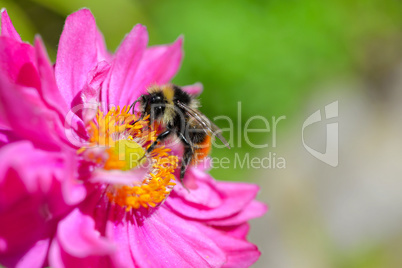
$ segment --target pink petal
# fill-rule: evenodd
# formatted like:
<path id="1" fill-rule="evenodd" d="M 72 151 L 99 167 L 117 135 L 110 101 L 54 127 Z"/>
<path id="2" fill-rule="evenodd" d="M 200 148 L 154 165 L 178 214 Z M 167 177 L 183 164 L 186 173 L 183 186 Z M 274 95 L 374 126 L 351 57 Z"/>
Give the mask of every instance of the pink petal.
<path id="1" fill-rule="evenodd" d="M 95 222 L 95 228 L 102 236 L 107 237 L 114 242 L 117 247 L 113 254 L 108 256 L 113 263 L 108 266 L 111 267 L 134 267 L 135 263 L 133 262 L 130 250 L 130 238 L 126 235 L 119 236 L 117 240 L 113 238 L 113 233 L 121 227 L 116 226 L 116 224 L 121 226 L 123 224 L 127 226 L 122 220 L 126 215 L 126 211 L 119 207 L 113 206 L 105 195 L 108 186 L 99 187 L 95 186 L 88 190 L 89 194 L 87 199 L 80 205 L 80 210 L 87 215 L 91 215 Z M 74 258 L 74 256 L 69 255 L 69 258 Z M 105 235 L 110 234 L 112 235 Z"/>
<path id="2" fill-rule="evenodd" d="M 145 27 L 139 24 L 137 24 L 125 38 L 117 51 L 114 61 L 113 60 L 111 71 L 107 80 L 103 85 L 102 94 L 102 101 L 108 105 L 120 106 L 127 105 L 127 94 L 130 95 L 135 91 L 135 76 L 138 71 L 138 67 L 143 57 L 148 41 L 148 35 Z"/>
<path id="3" fill-rule="evenodd" d="M 108 52 L 104 39 L 103 34 L 97 29 L 96 33 L 96 37 L 97 55 L 97 60 L 98 62 L 103 61 L 111 62 L 112 58 L 112 55 Z"/>
<path id="4" fill-rule="evenodd" d="M 77 176 L 76 172 L 77 168 L 77 156 L 75 151 L 64 151 L 64 170 L 62 176 L 63 180 L 60 181 L 61 185 L 60 186 L 60 192 L 59 196 L 56 196 L 55 199 L 59 198 L 59 200 L 61 195 L 66 205 L 72 206 L 78 204 L 86 198 L 86 189 L 84 185 L 83 185 L 81 181 L 77 181 Z"/>
<path id="5" fill-rule="evenodd" d="M 22 42 L 20 35 L 19 35 L 15 29 L 7 12 L 6 9 L 2 9 L 1 12 L 1 35 L 16 40 L 14 41 Z"/>
<path id="6" fill-rule="evenodd" d="M 109 255 L 117 249 L 115 241 L 108 240 L 104 235 L 104 231 L 98 233 L 98 226 L 106 226 L 107 214 L 99 216 L 100 218 L 93 218 L 89 216 L 93 213 L 99 215 L 98 209 L 103 212 L 107 212 L 106 208 L 110 201 L 100 202 L 102 200 L 102 192 L 99 187 L 95 187 L 95 189 L 89 190 L 90 193 L 86 199 L 64 219 L 60 222 L 57 235 L 53 241 L 49 253 L 49 263 L 51 267 L 112 267 Z"/>
<path id="7" fill-rule="evenodd" d="M 83 106 L 82 114 L 82 118 L 86 126 L 94 117 L 95 117 L 98 111 L 98 107 L 100 102 L 100 92 L 101 86 L 110 70 L 110 65 L 106 61 L 102 61 L 97 64 L 95 68 L 91 70 L 88 74 L 87 82 L 82 91 L 81 95 Z"/>
<path id="8" fill-rule="evenodd" d="M 57 87 L 54 71 L 53 67 L 49 59 L 47 54 L 46 49 L 40 36 L 35 36 L 35 49 L 37 60 L 37 67 L 39 74 L 41 78 L 41 82 L 40 93 L 47 105 L 54 110 L 58 111 L 63 118 L 68 111 L 69 107 L 61 95 Z"/>
<path id="9" fill-rule="evenodd" d="M 34 268 L 37 267 L 39 268 L 44 266 L 48 252 L 50 239 L 46 238 L 38 241 L 34 244 L 28 249 L 21 254 L 16 254 L 11 256 L 3 257 L 5 258 L 0 257 L 0 262 L 8 267 L 30 267 Z"/>
<path id="10" fill-rule="evenodd" d="M 66 179 L 61 185 L 62 189 L 61 188 L 61 193 L 63 197 L 63 201 L 68 205 L 74 205 L 84 200 L 86 196 L 86 193 L 85 188 L 82 184 L 82 183 L 75 180 L 70 179 Z"/>
<path id="11" fill-rule="evenodd" d="M 94 102 L 98 103 L 100 100 L 100 88 L 110 69 L 110 65 L 105 61 L 101 61 L 96 65 L 94 69 L 91 70 L 88 74 L 86 86 L 83 91 L 82 94 L 82 98 L 84 103 Z"/>
<path id="12" fill-rule="evenodd" d="M 11 254 L 6 253 L 2 253 L 0 248 L 0 263 L 8 267 L 28 267 L 37 268 L 44 267 L 49 247 L 49 243 L 50 239 L 46 238 L 42 239 L 38 238 L 38 240 L 31 243 L 27 245 L 18 245 L 19 250 Z M 35 233 L 40 228 L 46 227 L 44 226 L 37 226 L 33 225 L 29 225 L 32 231 L 32 228 L 36 228 Z M 28 218 L 21 218 L 17 220 L 25 221 Z M 25 217 L 29 217 L 32 215 L 25 215 Z M 26 239 L 26 237 L 22 237 L 22 239 Z M 0 236 L 0 243 L 2 239 Z"/>
<path id="13" fill-rule="evenodd" d="M 4 147 L 0 151 L 0 157 L 5 160 L 0 162 L 0 212 L 4 211 L 19 200 L 24 197 L 25 193 L 32 191 L 33 193 L 36 189 L 36 180 L 31 180 L 36 177 L 30 172 L 26 178 L 26 184 L 20 177 L 17 171 L 23 167 L 25 159 L 15 159 L 19 154 L 23 154 L 22 156 L 31 155 L 32 147 L 29 142 L 23 141 L 25 142 L 20 142 L 14 143 Z"/>
<path id="14" fill-rule="evenodd" d="M 8 211 L 0 213 L 1 218 L 0 225 L 0 237 L 6 241 L 6 246 L 0 253 L 1 255 L 10 256 L 22 254 L 38 240 L 46 235 L 46 229 L 50 227 L 46 220 L 46 217 L 43 217 L 40 212 L 44 208 L 42 200 L 41 202 L 39 195 L 31 198 L 22 199 Z M 30 222 L 26 222 L 28 218 Z"/>
<path id="15" fill-rule="evenodd" d="M 95 230 L 95 221 L 90 217 L 81 213 L 77 207 L 64 219 L 58 225 L 57 237 L 64 250 L 69 254 L 79 258 L 83 258 L 92 255 L 104 255 L 112 252 L 116 249 L 116 245 L 107 239 L 100 236 L 99 232 Z"/>
<path id="16" fill-rule="evenodd" d="M 65 135 L 67 140 L 67 144 L 75 149 L 81 148 L 85 144 L 88 142 L 89 137 L 84 123 L 81 118 L 82 116 L 82 111 L 86 109 L 82 103 L 77 105 L 73 106 L 71 110 L 67 114 L 64 123 L 65 131 Z"/>
<path id="17" fill-rule="evenodd" d="M 68 113 L 65 119 L 66 135 L 71 145 L 78 147 L 82 147 L 88 140 L 88 134 L 86 130 L 87 125 L 96 115 L 98 113 L 100 88 L 104 80 L 110 69 L 110 65 L 105 61 L 100 61 L 87 75 L 87 80 L 79 97 L 76 97 L 71 104 L 71 109 Z"/>
<path id="18" fill-rule="evenodd" d="M 132 91 L 128 94 L 122 95 L 122 99 L 120 103 L 126 105 L 131 105 L 141 94 L 145 94 L 147 88 L 154 84 L 162 85 L 169 82 L 177 72 L 181 64 L 183 56 L 182 46 L 183 42 L 183 38 L 179 37 L 171 46 L 157 46 L 147 49 L 144 55 L 138 70 L 133 80 Z"/>
<path id="19" fill-rule="evenodd" d="M 53 69 L 48 61 L 46 53 L 39 43 L 36 49 L 37 53 L 37 58 L 35 55 L 35 50 L 31 45 L 18 42 L 9 38 L 0 37 L 0 68 L 4 70 L 2 77 L 3 80 L 9 80 L 2 82 L 2 88 L 6 91 L 0 94 L 6 94 L 10 97 L 13 97 L 9 94 L 17 94 L 12 98 L 19 104 L 15 106 L 9 103 L 5 104 L 9 107 L 7 113 L 17 113 L 22 115 L 21 110 L 28 109 L 19 107 L 26 100 L 32 101 L 34 109 L 40 111 L 40 117 L 47 116 L 54 117 L 55 121 L 46 123 L 59 125 L 56 127 L 51 125 L 50 132 L 58 131 L 59 135 L 64 135 L 64 131 L 61 130 L 61 123 L 65 116 L 59 110 L 58 114 L 52 111 L 57 110 L 61 107 L 65 107 L 63 110 L 66 111 L 66 106 L 60 99 L 54 80 L 53 73 Z M 6 118 L 7 114 L 3 114 L 0 120 L 3 127 L 11 128 L 8 121 L 13 122 L 18 118 Z M 11 81 L 24 87 L 13 85 L 8 88 L 4 86 Z M 27 121 L 18 123 L 25 124 L 25 127 L 29 127 L 25 123 L 31 121 L 31 118 Z M 44 75 L 41 82 L 38 71 Z M 30 132 L 23 131 L 24 135 L 30 135 Z M 22 103 L 18 103 L 21 96 L 23 98 Z M 35 131 L 41 131 L 39 128 Z M 29 116 L 29 113 L 24 115 Z M 19 92 L 12 92 L 13 90 Z"/>
<path id="20" fill-rule="evenodd" d="M 161 207 L 151 215 L 144 219 L 138 216 L 134 217 L 132 221 L 119 221 L 118 218 L 111 224 L 115 225 L 110 235 L 120 245 L 122 249 L 130 249 L 130 254 L 118 249 L 115 254 L 115 260 L 118 263 L 125 263 L 130 262 L 125 259 L 130 257 L 135 266 L 146 267 L 163 267 L 167 265 L 173 267 L 219 267 L 225 262 L 226 258 L 221 249 L 216 246 L 215 240 L 207 237 L 189 221 L 181 218 L 165 209 Z M 116 215 L 115 212 L 110 215 Z"/>
<path id="21" fill-rule="evenodd" d="M 20 260 L 20 262 L 15 266 L 20 267 L 43 267 L 44 263 L 45 263 L 49 247 L 50 242 L 50 238 L 45 238 L 47 239 L 40 240 L 35 243 Z"/>
<path id="22" fill-rule="evenodd" d="M 266 212 L 268 207 L 264 204 L 260 202 L 253 200 L 239 212 L 227 218 L 215 220 L 208 220 L 206 223 L 210 225 L 223 226 L 231 226 L 241 224 L 246 222 L 252 219 L 263 216 Z"/>
<path id="23" fill-rule="evenodd" d="M 23 86 L 36 88 L 39 89 L 40 85 L 40 79 L 38 73 L 36 69 L 36 64 L 34 48 L 30 45 L 25 43 L 21 43 L 15 40 L 6 37 L 0 36 L 0 69 L 7 78 L 16 83 Z"/>
<path id="24" fill-rule="evenodd" d="M 30 266 L 37 267 L 42 267 L 47 250 L 47 238 L 53 230 L 53 222 L 49 222 L 50 215 L 60 215 L 59 211 L 55 210 L 55 200 L 48 194 L 54 183 L 54 176 L 60 175 L 59 170 L 59 157 L 56 153 L 43 152 L 33 148 L 32 144 L 26 141 L 9 144 L 0 150 L 0 183 L 0 239 L 3 245 L 0 249 L 0 256 L 1 262 L 10 266 L 22 265 L 30 261 Z M 58 199 L 60 199 L 60 195 L 58 191 Z"/>
<path id="25" fill-rule="evenodd" d="M 187 176 L 195 176 L 196 178 L 197 189 L 190 189 L 190 193 L 181 189 L 183 187 L 179 184 L 175 186 L 174 190 L 165 202 L 167 206 L 177 213 L 186 217 L 202 220 L 220 220 L 225 218 L 232 217 L 246 208 L 255 197 L 259 189 L 258 186 L 244 183 L 217 182 L 207 174 L 194 168 L 190 168 L 187 172 Z"/>
<path id="26" fill-rule="evenodd" d="M 75 98 L 80 98 L 79 94 L 84 87 L 87 77 L 88 72 L 96 65 L 98 57 L 97 52 L 98 31 L 96 27 L 95 20 L 90 11 L 86 9 L 82 9 L 70 15 L 66 20 L 59 44 L 55 69 L 55 73 L 57 84 L 63 97 L 69 106 Z"/>
<path id="27" fill-rule="evenodd" d="M 195 204 L 196 207 L 203 207 L 207 209 L 212 208 L 216 208 L 222 205 L 223 201 L 221 194 L 216 190 L 215 183 L 212 177 L 206 173 L 201 171 L 201 170 L 190 167 L 187 171 L 184 180 L 185 186 L 188 188 L 186 189 L 180 184 L 175 184 L 174 191 L 170 197 L 176 198 L 177 197 L 185 202 L 189 202 L 190 205 Z M 169 201 L 169 205 L 171 202 L 175 202 L 174 200 Z M 187 190 L 189 188 L 190 192 Z M 205 177 L 205 179 L 201 178 Z"/>
<path id="28" fill-rule="evenodd" d="M 231 236 L 237 238 L 246 240 L 247 235 L 250 229 L 250 227 L 249 223 L 242 223 L 244 224 L 233 226 L 222 226 L 218 227 L 214 226 L 215 229 L 222 231 Z"/>
<path id="29" fill-rule="evenodd" d="M 19 86 L 11 83 L 7 78 L 4 78 L 0 73 L 0 121 L 7 123 L 19 137 L 30 140 L 38 145 L 43 146 L 49 150 L 54 150 L 59 148 L 60 144 L 60 138 L 64 132 L 61 125 L 60 118 L 52 111 L 47 109 L 47 107 L 43 104 L 37 91 Z"/>
<path id="30" fill-rule="evenodd" d="M 49 252 L 49 256 L 48 258 L 50 267 L 58 268 L 79 267 L 92 267 L 107 268 L 112 267 L 111 263 L 109 258 L 105 256 L 93 256 L 82 258 L 78 258 L 71 255 L 64 251 L 57 238 L 52 241 Z"/>
<path id="31" fill-rule="evenodd" d="M 206 237 L 213 238 L 216 243 L 226 254 L 227 258 L 226 262 L 222 267 L 247 267 L 251 266 L 254 262 L 258 260 L 260 253 L 256 246 L 242 239 L 227 235 L 226 233 L 207 226 L 202 224 L 196 223 L 195 224 Z"/>
<path id="32" fill-rule="evenodd" d="M 10 130 L 6 129 L 0 129 L 0 148 L 5 145 L 11 142 L 15 142 L 15 141 L 19 140 L 19 137 L 14 133 Z"/>
<path id="33" fill-rule="evenodd" d="M 94 183 L 98 183 L 109 184 L 118 186 L 131 185 L 139 185 L 143 181 L 147 174 L 149 174 L 149 168 L 137 168 L 132 171 L 123 172 L 119 170 L 106 170 L 108 171 L 100 170 L 95 170 L 92 174 L 90 181 Z"/>
<path id="34" fill-rule="evenodd" d="M 0 164 L 0 212 L 19 202 L 20 199 L 26 199 L 27 196 L 31 196 L 39 195 L 46 196 L 48 202 L 47 209 L 53 215 L 60 214 L 66 210 L 66 204 L 76 204 L 84 199 L 85 195 L 85 190 L 83 185 L 75 181 L 75 171 L 77 167 L 72 165 L 76 164 L 73 160 L 75 156 L 72 152 L 68 152 L 60 153 L 38 150 L 28 141 L 15 142 L 3 147 L 0 151 L 0 156 L 3 160 Z"/>
<path id="35" fill-rule="evenodd" d="M 203 90 L 203 86 L 200 82 L 193 84 L 194 85 L 190 85 L 184 86 L 182 87 L 183 91 L 187 92 L 188 94 L 197 96 L 201 94 Z"/>

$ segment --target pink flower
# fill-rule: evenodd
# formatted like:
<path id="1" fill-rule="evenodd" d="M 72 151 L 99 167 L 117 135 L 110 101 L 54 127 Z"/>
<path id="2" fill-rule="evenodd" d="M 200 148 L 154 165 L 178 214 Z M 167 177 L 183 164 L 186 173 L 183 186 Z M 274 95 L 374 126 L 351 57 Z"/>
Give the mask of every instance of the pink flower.
<path id="1" fill-rule="evenodd" d="M 84 8 L 69 16 L 60 39 L 56 63 L 54 69 L 49 61 L 40 38 L 36 37 L 34 46 L 22 42 L 6 12 L 2 11 L 2 32 L 0 38 L 0 207 L 0 263 L 8 266 L 55 267 L 89 266 L 112 267 L 162 267 L 166 266 L 185 267 L 246 267 L 256 261 L 260 254 L 257 248 L 246 240 L 249 220 L 265 213 L 267 207 L 254 199 L 258 191 L 258 186 L 241 183 L 217 182 L 200 167 L 191 167 L 183 180 L 190 192 L 174 182 L 178 160 L 171 150 L 161 146 L 143 160 L 144 148 L 157 136 L 157 130 L 145 128 L 147 121 L 140 121 L 133 126 L 129 124 L 136 116 L 129 113 L 128 108 L 151 84 L 167 84 L 179 69 L 183 55 L 181 38 L 172 44 L 147 48 L 148 36 L 144 26 L 136 25 L 123 41 L 115 55 L 109 54 L 91 13 Z M 190 94 L 202 92 L 201 85 L 184 87 Z M 150 164 L 143 168 L 144 160 Z M 135 153 L 137 158 L 128 160 Z"/>

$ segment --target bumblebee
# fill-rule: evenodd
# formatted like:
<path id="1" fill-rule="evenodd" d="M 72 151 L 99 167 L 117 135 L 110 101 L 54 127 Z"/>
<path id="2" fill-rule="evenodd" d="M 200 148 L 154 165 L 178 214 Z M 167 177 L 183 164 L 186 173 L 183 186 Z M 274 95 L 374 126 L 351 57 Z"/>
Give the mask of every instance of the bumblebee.
<path id="1" fill-rule="evenodd" d="M 133 114 L 136 103 L 140 102 L 140 120 L 149 114 L 150 123 L 157 121 L 165 128 L 157 137 L 155 141 L 149 146 L 146 153 L 151 153 L 160 142 L 173 135 L 177 136 L 184 148 L 184 152 L 182 157 L 180 173 L 180 180 L 182 183 L 187 168 L 190 164 L 194 164 L 206 157 L 211 149 L 211 137 L 217 137 L 230 149 L 229 145 L 225 138 L 220 133 L 220 129 L 198 110 L 199 104 L 198 100 L 184 91 L 179 86 L 169 84 L 161 86 L 154 86 L 148 89 L 148 94 L 141 95 L 131 106 Z"/>

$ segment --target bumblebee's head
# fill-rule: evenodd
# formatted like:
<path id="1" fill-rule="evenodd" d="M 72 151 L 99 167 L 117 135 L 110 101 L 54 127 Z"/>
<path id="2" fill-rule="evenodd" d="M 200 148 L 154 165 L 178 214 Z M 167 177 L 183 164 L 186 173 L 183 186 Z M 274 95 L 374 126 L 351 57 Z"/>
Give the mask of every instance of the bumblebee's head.
<path id="1" fill-rule="evenodd" d="M 162 92 L 154 92 L 156 93 L 151 93 L 148 95 L 143 95 L 141 101 L 143 109 L 144 116 L 146 115 L 150 115 L 151 120 L 156 120 L 160 119 L 163 115 L 165 110 L 166 101 L 164 97 Z"/>

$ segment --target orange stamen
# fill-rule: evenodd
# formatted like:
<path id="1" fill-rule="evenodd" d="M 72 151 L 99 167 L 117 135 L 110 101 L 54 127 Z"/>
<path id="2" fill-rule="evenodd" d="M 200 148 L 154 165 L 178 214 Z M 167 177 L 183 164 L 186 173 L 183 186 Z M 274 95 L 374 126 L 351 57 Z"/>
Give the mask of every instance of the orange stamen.
<path id="1" fill-rule="evenodd" d="M 121 172 L 135 172 L 136 167 L 144 162 L 145 148 L 155 140 L 157 136 L 157 127 L 151 128 L 149 125 L 149 116 L 137 122 L 133 125 L 130 124 L 137 119 L 135 115 L 129 113 L 130 107 L 123 107 L 121 110 L 118 106 L 117 109 L 113 108 L 105 115 L 99 110 L 95 122 L 89 123 L 90 145 L 80 148 L 77 152 L 87 159 L 91 161 L 103 170 L 121 170 Z M 161 146 L 152 151 L 152 153 L 146 157 L 151 163 L 150 173 L 144 178 L 140 185 L 109 185 L 109 190 L 106 195 L 111 202 L 123 207 L 128 211 L 142 207 L 147 208 L 156 206 L 165 200 L 170 193 L 174 185 L 175 178 L 173 174 L 178 165 L 178 157 L 169 154 L 170 149 Z M 135 161 L 127 161 L 132 160 L 129 156 L 134 153 L 136 153 Z"/>

